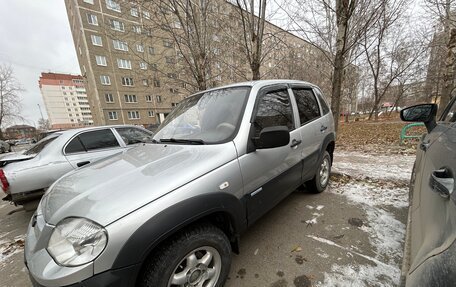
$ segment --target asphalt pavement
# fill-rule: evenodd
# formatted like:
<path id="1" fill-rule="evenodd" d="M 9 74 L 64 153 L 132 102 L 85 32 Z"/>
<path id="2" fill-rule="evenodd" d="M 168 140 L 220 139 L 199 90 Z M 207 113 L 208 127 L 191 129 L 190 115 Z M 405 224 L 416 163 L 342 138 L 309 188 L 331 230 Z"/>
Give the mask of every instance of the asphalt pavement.
<path id="1" fill-rule="evenodd" d="M 406 205 L 406 183 L 414 158 L 409 156 L 398 159 L 396 155 L 382 157 L 343 152 L 336 155 L 335 166 L 336 175 L 328 189 L 320 194 L 311 194 L 304 190 L 297 190 L 252 226 L 241 238 L 240 255 L 233 254 L 231 270 L 226 287 L 244 286 L 248 287 L 323 286 L 395 286 L 399 279 L 399 272 L 407 210 Z M 6 215 L 17 207 L 0 201 L 0 286 L 16 287 L 31 286 L 23 260 L 24 235 L 32 213 L 22 211 Z M 366 167 L 375 164 L 383 165 L 383 171 L 372 177 L 372 171 L 365 175 Z M 386 172 L 395 166 L 403 170 L 403 174 L 398 176 L 396 171 L 392 180 Z M 345 169 L 351 172 L 343 176 Z"/>

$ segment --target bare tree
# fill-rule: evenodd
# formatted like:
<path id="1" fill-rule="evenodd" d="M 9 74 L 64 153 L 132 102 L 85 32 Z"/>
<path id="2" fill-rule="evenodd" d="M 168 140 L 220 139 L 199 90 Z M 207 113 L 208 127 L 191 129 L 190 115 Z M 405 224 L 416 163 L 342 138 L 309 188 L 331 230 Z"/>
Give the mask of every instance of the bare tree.
<path id="1" fill-rule="evenodd" d="M 343 94 L 343 88 L 344 76 L 346 68 L 360 55 L 352 51 L 357 49 L 359 41 L 369 30 L 378 17 L 382 7 L 379 3 L 387 0 L 295 0 L 294 3 L 289 3 L 280 6 L 287 14 L 291 20 L 290 29 L 299 34 L 311 43 L 315 47 L 321 50 L 326 57 L 326 59 L 333 67 L 331 78 L 332 83 L 331 92 L 331 109 L 336 118 L 340 113 L 340 107 Z M 338 121 L 335 121 L 336 131 L 338 126 Z"/>
<path id="2" fill-rule="evenodd" d="M 16 119 L 20 118 L 21 104 L 20 92 L 24 91 L 14 76 L 12 67 L 10 66 L 0 64 L 0 127 L 2 127 L 6 124 L 10 123 Z M 1 128 L 0 129 L 0 138 L 3 138 L 3 134 Z"/>
<path id="3" fill-rule="evenodd" d="M 439 114 L 440 115 L 452 97 L 455 87 L 455 82 L 454 82 L 456 66 L 456 29 L 454 13 L 456 6 L 456 0 L 426 0 L 429 10 L 437 16 L 439 22 L 443 24 L 443 42 L 446 43 L 446 54 L 443 72 L 443 87 L 441 91 Z"/>
<path id="4" fill-rule="evenodd" d="M 385 1 L 381 14 L 370 33 L 366 33 L 361 43 L 367 63 L 369 69 L 371 74 L 373 90 L 374 104 L 371 109 L 369 119 L 373 116 L 377 121 L 379 104 L 393 83 L 402 77 L 406 76 L 419 61 L 418 60 L 424 55 L 426 50 L 424 44 L 404 32 L 404 24 L 400 19 L 403 14 L 407 4 L 406 0 Z"/>
<path id="5" fill-rule="evenodd" d="M 263 57 L 262 52 L 266 18 L 266 0 L 236 0 L 237 9 L 242 25 L 243 47 L 243 51 L 249 64 L 252 74 L 252 80 L 257 80 L 261 78 L 260 73 L 260 69 Z"/>
<path id="6" fill-rule="evenodd" d="M 50 129 L 51 128 L 51 124 L 49 120 L 49 119 L 40 118 L 38 121 L 38 129 L 42 131 L 46 131 Z"/>

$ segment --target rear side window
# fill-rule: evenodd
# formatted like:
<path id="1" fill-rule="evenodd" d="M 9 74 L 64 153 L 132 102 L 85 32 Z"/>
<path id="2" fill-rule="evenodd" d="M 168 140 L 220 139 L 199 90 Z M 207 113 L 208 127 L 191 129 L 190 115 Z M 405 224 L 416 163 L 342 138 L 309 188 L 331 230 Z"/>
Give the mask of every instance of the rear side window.
<path id="1" fill-rule="evenodd" d="M 294 129 L 292 109 L 290 104 L 290 100 L 286 89 L 277 90 L 265 93 L 260 96 L 258 104 L 254 122 L 253 123 L 255 127 L 255 137 L 258 137 L 262 129 L 267 127 L 278 126 L 286 126 L 290 131 Z"/>
<path id="2" fill-rule="evenodd" d="M 300 118 L 301 126 L 315 119 L 316 118 L 320 117 L 320 109 L 317 101 L 311 89 L 297 88 L 293 88 L 292 90 L 295 97 L 299 113 Z"/>
<path id="3" fill-rule="evenodd" d="M 317 89 L 315 89 L 316 95 L 317 96 L 321 106 L 323 114 L 324 115 L 328 113 L 329 113 L 330 110 L 320 91 Z"/>
<path id="4" fill-rule="evenodd" d="M 36 144 L 25 152 L 24 151 L 24 155 L 28 155 L 37 154 L 41 152 L 47 145 L 53 141 L 60 135 L 54 135 L 56 134 L 49 136 L 41 140 Z"/>
<path id="5" fill-rule="evenodd" d="M 64 152 L 68 154 L 72 153 L 95 150 L 115 147 L 119 147 L 119 143 L 110 129 L 105 129 L 103 130 L 99 130 L 87 132 L 80 134 L 76 137 L 72 139 L 72 140 L 67 146 Z"/>

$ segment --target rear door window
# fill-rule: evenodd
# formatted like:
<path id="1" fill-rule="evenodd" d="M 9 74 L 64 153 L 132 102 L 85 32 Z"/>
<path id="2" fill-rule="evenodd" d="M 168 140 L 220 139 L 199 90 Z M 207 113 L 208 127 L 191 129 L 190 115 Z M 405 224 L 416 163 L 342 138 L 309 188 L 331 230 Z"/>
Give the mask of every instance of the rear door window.
<path id="1" fill-rule="evenodd" d="M 322 110 L 322 114 L 325 115 L 328 113 L 329 113 L 330 110 L 324 98 L 319 89 L 315 89 L 316 96 L 317 96 L 321 106 Z"/>
<path id="2" fill-rule="evenodd" d="M 88 151 L 110 148 L 118 147 L 120 146 L 116 138 L 113 133 L 110 129 L 104 129 L 102 130 L 98 130 L 86 132 L 80 134 L 71 141 L 67 146 L 65 150 L 66 154 Z"/>
<path id="3" fill-rule="evenodd" d="M 320 109 L 316 98 L 314 94 L 311 89 L 301 88 L 293 88 L 292 90 L 295 97 L 298 109 L 301 125 L 301 126 L 319 117 L 320 117 Z"/>

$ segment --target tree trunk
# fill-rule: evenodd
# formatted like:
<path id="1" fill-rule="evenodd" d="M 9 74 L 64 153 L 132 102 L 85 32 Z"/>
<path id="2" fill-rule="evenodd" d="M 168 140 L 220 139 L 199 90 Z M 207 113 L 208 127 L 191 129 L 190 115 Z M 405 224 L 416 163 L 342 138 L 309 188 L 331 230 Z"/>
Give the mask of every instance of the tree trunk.
<path id="1" fill-rule="evenodd" d="M 340 115 L 340 103 L 342 91 L 342 87 L 344 67 L 344 57 L 343 55 L 344 51 L 345 34 L 344 36 L 345 27 L 339 27 L 338 29 L 337 44 L 336 42 L 337 47 L 337 51 L 335 57 L 334 66 L 334 70 L 332 82 L 332 88 L 331 109 L 335 119 L 335 129 L 337 133 L 338 127 Z"/>
<path id="2" fill-rule="evenodd" d="M 443 111 L 449 102 L 452 97 L 452 93 L 454 88 L 454 78 L 456 66 L 456 29 L 451 29 L 450 32 L 449 39 L 447 45 L 447 55 L 445 61 L 445 68 L 443 77 L 444 83 L 443 89 L 442 89 L 439 107 L 438 114 L 439 118 L 443 112 Z"/>

